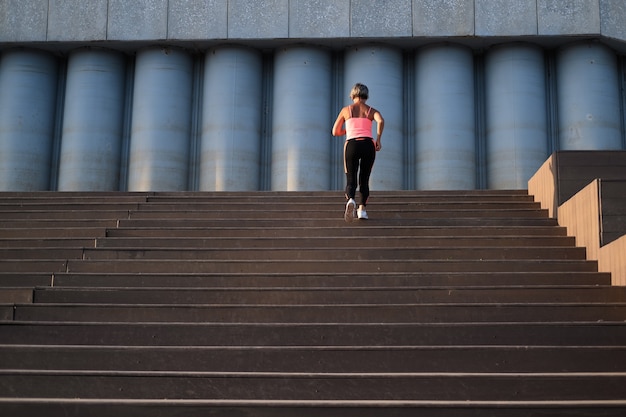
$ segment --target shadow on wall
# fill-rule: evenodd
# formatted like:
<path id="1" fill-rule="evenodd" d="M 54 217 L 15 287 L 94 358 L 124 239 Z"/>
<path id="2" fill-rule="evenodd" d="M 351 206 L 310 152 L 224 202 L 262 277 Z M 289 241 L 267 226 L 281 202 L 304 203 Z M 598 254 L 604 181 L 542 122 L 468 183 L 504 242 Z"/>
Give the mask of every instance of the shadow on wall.
<path id="1" fill-rule="evenodd" d="M 550 217 L 556 218 L 561 226 L 567 227 L 568 234 L 575 236 L 577 245 L 586 247 L 588 259 L 597 260 L 599 271 L 611 273 L 613 285 L 626 285 L 626 208 L 626 151 L 561 151 L 553 154 L 529 181 L 528 186 L 529 192 L 549 213 Z"/>

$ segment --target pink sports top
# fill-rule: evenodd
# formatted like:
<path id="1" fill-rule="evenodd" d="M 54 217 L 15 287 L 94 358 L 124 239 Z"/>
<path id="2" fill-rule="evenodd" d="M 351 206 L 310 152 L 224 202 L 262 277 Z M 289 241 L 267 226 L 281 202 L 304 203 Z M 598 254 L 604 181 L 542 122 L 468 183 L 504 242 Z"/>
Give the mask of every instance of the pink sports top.
<path id="1" fill-rule="evenodd" d="M 352 117 L 353 106 L 350 106 L 351 117 L 345 121 L 346 131 L 346 136 L 347 140 L 354 139 L 362 139 L 367 138 L 372 139 L 372 121 L 368 117 L 371 110 L 371 106 L 369 109 L 366 117 Z"/>

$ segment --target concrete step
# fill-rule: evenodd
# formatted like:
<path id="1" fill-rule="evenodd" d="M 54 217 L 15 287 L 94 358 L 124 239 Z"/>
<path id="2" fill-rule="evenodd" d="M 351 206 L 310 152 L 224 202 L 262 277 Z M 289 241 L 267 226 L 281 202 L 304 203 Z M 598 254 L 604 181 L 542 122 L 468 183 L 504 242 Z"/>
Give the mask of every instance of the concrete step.
<path id="1" fill-rule="evenodd" d="M 103 399 L 99 400 L 85 399 L 26 399 L 0 398 L 0 413 L 14 417 L 30 417 L 34 415 L 45 415 L 49 417 L 67 417 L 67 410 L 72 410 L 78 415 L 87 415 L 91 417 L 130 416 L 148 415 L 152 417 L 168 417 L 174 415 L 183 415 L 187 417 L 204 417 L 208 415 L 233 416 L 286 417 L 290 416 L 315 417 L 339 416 L 352 417 L 377 417 L 381 415 L 381 408 L 384 408 L 384 416 L 391 417 L 471 417 L 482 416 L 521 417 L 547 415 L 554 417 L 584 416 L 589 417 L 612 417 L 623 414 L 626 410 L 626 402 L 609 400 L 587 401 L 535 401 L 531 402 L 513 401 L 509 402 L 497 401 L 415 401 L 401 400 L 393 401 L 315 400 L 311 401 L 269 400 L 240 400 L 236 401 L 203 399 L 183 400 L 137 400 Z"/>
<path id="2" fill-rule="evenodd" d="M 36 220 L 48 221 L 55 220 L 59 221 L 66 220 L 100 221 L 110 219 L 125 219 L 129 217 L 133 211 L 124 209 L 116 209 L 106 210 L 101 209 L 97 210 L 60 210 L 54 211 L 42 210 L 24 211 L 26 210 L 12 211 L 1 211 L 0 215 L 4 224 L 10 225 L 12 219 L 14 224 L 24 224 L 25 221 Z"/>
<path id="3" fill-rule="evenodd" d="M 53 304 L 15 304 L 14 320 L 25 321 L 113 322 L 179 322 L 198 323 L 202 322 L 225 323 L 233 322 L 240 323 L 416 323 L 527 322 L 584 322 L 589 321 L 626 322 L 626 303 L 600 303 L 569 302 L 563 303 L 443 303 L 371 304 L 308 304 L 291 305 L 189 304 L 185 305 L 167 304 Z"/>
<path id="4" fill-rule="evenodd" d="M 419 321 L 408 323 L 224 323 L 198 322 L 189 323 L 103 322 L 18 321 L 10 319 L 0 322 L 0 338 L 4 345 L 44 345 L 127 346 L 245 346 L 253 347 L 270 346 L 449 346 L 553 346 L 557 347 L 588 346 L 626 346 L 626 323 L 622 321 L 608 322 L 599 321 L 585 322 L 496 322 L 426 323 Z"/>
<path id="5" fill-rule="evenodd" d="M 0 271 L 8 273 L 61 273 L 65 272 L 78 273 L 130 273 L 153 274 L 159 273 L 212 274 L 242 274 L 246 273 L 257 274 L 336 274 L 356 273 L 360 274 L 435 273 L 460 272 L 475 273 L 506 272 L 597 272 L 597 263 L 593 261 L 579 260 L 508 259 L 486 260 L 474 259 L 446 260 L 357 260 L 353 259 L 335 260 L 292 260 L 286 259 L 264 260 L 247 260 L 243 259 L 223 260 L 201 260 L 195 259 L 191 261 L 152 259 L 118 259 L 114 261 L 109 259 L 90 260 L 72 259 L 0 259 Z"/>
<path id="6" fill-rule="evenodd" d="M 8 259 L 17 259 L 58 258 L 96 260 L 148 259 L 189 261 L 196 260 L 250 260 L 261 259 L 265 262 L 275 260 L 332 261 L 357 262 L 363 260 L 371 261 L 436 260 L 500 260 L 504 259 L 519 260 L 527 259 L 536 260 L 586 260 L 586 252 L 584 248 L 564 247 L 475 247 L 412 247 L 394 246 L 377 247 L 373 246 L 361 247 L 357 245 L 341 246 L 336 243 L 327 247 L 298 247 L 288 248 L 284 247 L 272 248 L 257 247 L 249 248 L 242 242 L 243 247 L 227 249 L 186 247 L 174 248 L 152 248 L 148 247 L 130 248 L 89 248 L 79 249 L 61 248 L 57 249 L 43 248 L 0 248 L 0 257 Z"/>
<path id="7" fill-rule="evenodd" d="M 502 237 L 511 236 L 519 238 L 540 236 L 545 237 L 567 237 L 567 228 L 551 226 L 477 226 L 401 226 L 397 225 L 377 226 L 370 223 L 352 224 L 347 228 L 344 224 L 340 226 L 314 226 L 310 227 L 298 226 L 287 227 L 285 226 L 261 227 L 256 226 L 244 227 L 239 226 L 225 227 L 218 226 L 209 228 L 184 226 L 176 227 L 168 227 L 155 225 L 148 227 L 131 227 L 122 221 L 120 227 L 107 229 L 106 237 L 117 238 L 144 238 L 152 240 L 162 238 L 187 238 L 191 239 L 204 238 L 247 238 L 264 237 L 301 239 L 302 238 L 322 238 L 351 237 L 365 237 L 369 238 L 384 237 L 409 237 L 416 238 L 451 237 L 455 238 L 474 237 Z"/>
<path id="8" fill-rule="evenodd" d="M 207 259 L 232 260 L 281 260 L 285 259 L 330 261 L 335 260 L 391 260 L 444 259 L 448 260 L 469 259 L 489 260 L 494 259 L 571 259 L 582 260 L 586 259 L 585 248 L 536 246 L 537 247 L 473 246 L 448 247 L 444 246 L 428 247 L 411 247 L 387 245 L 380 247 L 386 240 L 375 245 L 368 245 L 361 247 L 358 242 L 348 241 L 346 245 L 319 247 L 281 246 L 274 248 L 269 248 L 259 245 L 252 247 L 236 247 L 225 249 L 219 246 L 211 248 L 185 247 L 98 247 L 54 247 L 50 246 L 36 247 L 12 247 L 0 246 L 0 258 L 5 259 L 158 259 L 186 260 Z M 340 241 L 332 244 L 344 243 Z"/>
<path id="9" fill-rule="evenodd" d="M 62 228 L 77 229 L 81 228 L 94 230 L 95 229 L 114 228 L 118 226 L 119 222 L 117 218 L 108 219 L 104 220 L 100 219 L 34 219 L 36 220 L 20 219 L 16 220 L 14 219 L 4 220 L 0 218 L 0 237 L 8 237 L 15 236 L 17 231 L 17 236 L 26 237 L 25 233 L 29 233 L 23 229 L 30 229 L 32 233 L 41 233 L 40 229 L 50 228 L 51 229 L 60 229 Z"/>
<path id="10" fill-rule="evenodd" d="M 123 212 L 115 211 L 101 212 L 103 216 L 93 215 L 89 212 L 75 212 L 79 215 L 83 215 L 88 218 L 123 218 L 127 217 L 131 219 L 196 219 L 201 220 L 216 219 L 269 220 L 267 219 L 292 220 L 339 219 L 343 220 L 344 208 L 341 206 L 332 210 L 303 210 L 299 209 L 279 210 L 268 210 L 263 208 L 211 210 L 148 210 L 128 211 L 128 216 Z M 377 211 L 373 208 L 368 207 L 369 220 L 405 220 L 436 219 L 441 217 L 446 212 L 447 218 L 468 219 L 486 218 L 495 219 L 523 218 L 528 219 L 547 219 L 547 211 L 543 211 L 532 208 L 526 209 L 510 209 L 486 210 L 479 208 L 471 209 L 447 210 L 440 208 L 434 208 L 430 210 L 417 210 L 411 209 L 387 211 Z M 16 217 L 22 214 L 16 212 Z M 41 218 L 46 218 L 44 212 Z M 62 211 L 58 216 L 62 216 Z"/>
<path id="11" fill-rule="evenodd" d="M 27 277 L 41 277 L 41 281 L 33 281 L 32 286 L 48 286 L 53 276 L 55 287 L 93 287 L 106 288 L 125 287 L 158 288 L 177 287 L 181 288 L 260 287 L 302 288 L 315 287 L 333 288 L 338 287 L 425 287 L 458 287 L 462 286 L 475 287 L 500 285 L 521 286 L 572 286 L 611 285 L 611 274 L 595 272 L 525 272 L 495 272 L 483 273 L 479 272 L 403 273 L 329 273 L 325 274 L 303 273 L 299 274 L 287 273 L 266 274 L 250 273 L 243 274 L 163 273 L 144 274 L 122 273 L 74 273 L 38 274 L 23 274 Z M 1 274 L 0 282 L 7 280 L 14 285 L 21 280 L 22 274 Z"/>
<path id="12" fill-rule="evenodd" d="M 107 231 L 107 227 L 115 227 L 116 221 L 100 222 L 96 221 L 95 223 L 101 223 L 100 227 L 95 226 L 79 227 L 72 225 L 65 227 L 55 224 L 51 227 L 47 227 L 41 223 L 37 223 L 31 227 L 16 228 L 14 227 L 0 229 L 0 239 L 50 239 L 73 238 L 77 239 L 102 237 L 106 236 Z"/>
<path id="13" fill-rule="evenodd" d="M 1 410 L 12 416 L 21 416 L 44 415 L 52 417 L 61 416 L 65 417 L 67 409 L 75 410 L 78 415 L 88 415 L 93 417 L 149 415 L 155 417 L 182 415 L 189 417 L 200 417 L 208 415 L 285 416 L 295 415 L 308 417 L 331 416 L 357 416 L 368 417 L 379 416 L 381 407 L 385 408 L 385 416 L 394 417 L 405 417 L 419 415 L 425 417 L 466 417 L 495 415 L 513 417 L 520 417 L 532 415 L 569 416 L 582 414 L 591 417 L 609 417 L 626 410 L 626 406 L 621 401 L 542 401 L 532 402 L 470 401 L 448 401 L 444 403 L 436 401 L 335 401 L 285 401 L 247 400 L 236 401 L 212 400 L 97 400 L 66 399 L 55 401 L 40 399 L 23 400 L 15 399 L 2 399 L 0 403 Z"/>
<path id="14" fill-rule="evenodd" d="M 140 248 L 210 248 L 219 249 L 234 248 L 309 248 L 328 247 L 347 248 L 351 247 L 372 248 L 379 248 L 384 246 L 409 248 L 458 247 L 488 247 L 492 246 L 501 247 L 535 247 L 542 246 L 571 248 L 576 245 L 574 237 L 558 236 L 476 236 L 469 237 L 457 236 L 402 236 L 384 235 L 382 236 L 338 236 L 331 239 L 323 236 L 315 237 L 255 237 L 251 236 L 244 240 L 240 237 L 208 237 L 204 238 L 194 237 L 109 237 L 92 240 L 74 240 L 75 246 L 113 249 Z M 0 241 L 0 247 L 14 246 L 23 247 L 43 246 L 46 241 L 41 239 L 6 239 Z M 51 239 L 52 246 L 68 246 L 73 242 L 69 239 Z"/>
<path id="15" fill-rule="evenodd" d="M 133 211 L 150 212 L 227 212 L 231 211 L 242 212 L 266 211 L 273 212 L 279 211 L 312 214 L 319 212 L 342 212 L 345 208 L 345 201 L 342 197 L 332 200 L 328 199 L 321 201 L 293 201 L 275 200 L 263 202 L 230 201 L 225 202 L 218 199 L 204 202 L 185 201 L 175 202 L 153 202 L 139 203 L 133 206 L 129 204 L 123 207 Z M 378 213 L 388 212 L 393 213 L 443 211 L 453 213 L 478 210 L 490 212 L 507 211 L 536 211 L 543 214 L 540 203 L 532 201 L 488 201 L 480 200 L 470 201 L 462 199 L 446 201 L 442 200 L 423 201 L 410 199 L 404 200 L 383 200 L 368 204 L 367 208 Z M 111 208 L 122 205 L 110 203 Z M 81 209 L 77 206 L 68 206 L 72 209 Z M 84 208 L 93 208 L 89 204 Z M 57 207 L 62 208 L 63 204 Z"/>
<path id="16" fill-rule="evenodd" d="M 135 228 L 155 227 L 170 228 L 205 228 L 228 227 L 247 228 L 251 227 L 262 228 L 289 227 L 313 228 L 318 227 L 329 228 L 333 227 L 346 229 L 353 228 L 388 227 L 396 228 L 401 227 L 482 227 L 486 226 L 509 227 L 513 226 L 532 227 L 556 226 L 556 220 L 542 217 L 532 218 L 525 217 L 477 218 L 442 217 L 440 213 L 439 217 L 427 218 L 393 218 L 377 219 L 373 216 L 368 220 L 360 220 L 347 224 L 343 218 L 343 212 L 333 214 L 332 218 L 311 219 L 304 216 L 293 218 L 268 219 L 232 218 L 216 218 L 212 219 L 202 218 L 190 218 L 186 219 L 172 218 L 146 218 L 120 219 L 114 224 L 108 227 Z M 55 225 L 53 220 L 43 224 Z M 63 223 L 59 220 L 56 224 Z"/>
<path id="17" fill-rule="evenodd" d="M 263 273 L 267 274 L 282 273 L 300 274 L 305 273 L 327 274 L 332 273 L 393 273 L 474 272 L 597 272 L 597 262 L 582 260 L 551 260 L 519 259 L 485 260 L 476 259 L 462 260 L 357 260 L 350 258 L 339 260 L 292 260 L 286 259 L 264 260 L 245 260 L 241 259 L 227 260 L 196 260 L 185 262 L 178 260 L 144 259 L 93 260 L 69 260 L 65 261 L 43 260 L 30 260 L 23 262 L 16 260 L 0 260 L 0 269 L 9 272 L 62 272 L 83 273 L 88 272 L 103 273 L 141 273 L 145 274 L 164 273 L 211 273 L 215 274 L 234 273 Z"/>
<path id="18" fill-rule="evenodd" d="M 0 288 L 7 287 L 23 287 L 30 288 L 50 286 L 53 284 L 53 274 L 49 273 L 22 273 L 0 272 Z"/>
<path id="19" fill-rule="evenodd" d="M 22 259 L 26 260 L 31 259 L 82 259 L 84 254 L 84 249 L 81 247 L 9 247 L 0 247 L 0 259 L 17 260 Z"/>
<path id="20" fill-rule="evenodd" d="M 257 287 L 247 288 L 103 288 L 37 288 L 34 292 L 34 302 L 39 303 L 131 304 L 141 300 L 141 304 L 151 304 L 270 305 L 326 304 L 330 305 L 369 304 L 377 305 L 382 304 L 473 303 L 603 303 L 618 303 L 626 299 L 626 287 L 597 287 L 593 286 L 567 287 L 482 287 L 478 288 L 460 287 L 377 287 L 361 288 L 357 287 L 311 288 L 304 289 Z"/>
<path id="21" fill-rule="evenodd" d="M 51 259 L 47 260 L 33 259 L 13 259 L 8 260 L 0 259 L 0 272 L 13 274 L 17 273 L 30 275 L 35 274 L 47 274 L 51 275 L 58 272 L 67 272 L 68 268 L 68 261 L 63 259 Z"/>
<path id="22" fill-rule="evenodd" d="M 92 238 L 57 237 L 44 238 L 38 237 L 40 238 L 0 238 L 0 249 L 8 248 L 13 249 L 20 248 L 32 250 L 32 249 L 71 248 L 96 247 L 96 239 Z"/>
<path id="23" fill-rule="evenodd" d="M 152 193 L 146 196 L 148 202 L 167 202 L 194 201 L 198 202 L 219 200 L 228 201 L 269 201 L 276 200 L 305 201 L 313 202 L 328 199 L 345 201 L 343 190 L 333 191 L 315 191 L 265 191 L 259 192 L 237 191 L 211 191 L 193 192 L 163 191 Z M 497 200 L 534 201 L 526 190 L 513 189 L 515 190 L 390 190 L 386 191 L 380 190 L 372 190 L 371 201 L 399 200 L 430 200 L 434 201 L 457 200 Z"/>
<path id="24" fill-rule="evenodd" d="M 626 372 L 626 347 L 606 346 L 563 347 L 559 346 L 337 346 L 284 346 L 260 347 L 238 346 L 184 347 L 125 346 L 29 345 L 0 345 L 0 369 L 26 370 L 163 371 L 231 372 L 334 373 L 427 373 L 442 372 L 461 373 L 584 372 Z"/>
<path id="25" fill-rule="evenodd" d="M 0 390 L 6 397 L 29 398 L 134 399 L 211 399 L 234 400 L 371 400 L 379 401 L 400 400 L 445 401 L 544 401 L 605 400 L 609 398 L 621 398 L 626 380 L 626 373 L 465 373 L 459 374 L 437 373 L 309 373 L 166 372 L 96 371 L 26 371 L 0 370 Z M 32 381 L 37 381 L 37 388 L 33 390 Z"/>
<path id="26" fill-rule="evenodd" d="M 0 304 L 30 303 L 34 302 L 33 301 L 33 294 L 34 292 L 32 288 L 24 287 L 11 287 L 4 285 L 0 287 Z"/>
<path id="27" fill-rule="evenodd" d="M 343 206 L 326 208 L 318 207 L 312 208 L 303 203 L 302 208 L 292 206 L 284 209 L 274 205 L 267 207 L 243 208 L 228 208 L 218 209 L 209 207 L 196 209 L 190 209 L 183 205 L 180 209 L 170 208 L 157 209 L 156 207 L 145 208 L 140 210 L 116 206 L 108 209 L 100 206 L 89 210 L 75 210 L 59 208 L 55 210 L 30 210 L 24 209 L 0 211 L 4 221 L 11 220 L 19 220 L 106 219 L 114 219 L 135 218 L 140 219 L 155 218 L 160 219 L 174 217 L 184 219 L 236 218 L 249 219 L 271 219 L 275 218 L 286 219 L 303 218 L 310 219 L 343 218 Z M 454 217 L 530 217 L 545 218 L 545 212 L 532 208 L 515 208 L 489 209 L 478 206 L 473 208 L 451 210 L 444 207 L 433 207 L 429 209 L 417 209 L 407 208 L 394 210 L 369 208 L 370 217 L 378 219 L 399 219 L 436 218 L 444 211 L 448 212 Z"/>

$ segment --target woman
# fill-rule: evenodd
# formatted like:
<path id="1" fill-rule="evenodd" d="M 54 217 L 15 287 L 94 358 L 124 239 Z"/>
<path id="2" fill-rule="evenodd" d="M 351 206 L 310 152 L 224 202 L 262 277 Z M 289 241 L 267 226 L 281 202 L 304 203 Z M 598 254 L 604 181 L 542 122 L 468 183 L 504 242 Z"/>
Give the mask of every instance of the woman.
<path id="1" fill-rule="evenodd" d="M 366 104 L 369 94 L 368 88 L 363 84 L 358 83 L 353 86 L 349 97 L 354 103 L 343 108 L 337 117 L 332 130 L 333 136 L 341 136 L 346 135 L 346 141 L 344 145 L 344 169 L 347 180 L 345 192 L 347 200 L 344 218 L 347 222 L 351 222 L 357 217 L 361 219 L 368 219 L 367 213 L 365 209 L 369 195 L 369 179 L 377 151 L 382 150 L 381 138 L 384 127 L 384 120 L 380 112 Z M 357 173 L 360 196 L 358 211 L 356 207 L 355 196 L 357 184 Z M 372 137 L 372 120 L 377 122 L 377 137 L 375 141 Z"/>

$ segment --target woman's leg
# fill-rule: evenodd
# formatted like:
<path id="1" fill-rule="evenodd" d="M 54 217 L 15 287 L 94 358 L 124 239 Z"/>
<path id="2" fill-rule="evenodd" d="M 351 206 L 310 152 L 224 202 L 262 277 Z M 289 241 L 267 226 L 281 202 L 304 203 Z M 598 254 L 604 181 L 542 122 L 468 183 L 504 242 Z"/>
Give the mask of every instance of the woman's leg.
<path id="1" fill-rule="evenodd" d="M 354 199 L 355 197 L 357 185 L 357 174 L 359 163 L 359 158 L 357 152 L 357 141 L 353 140 L 345 141 L 344 148 L 344 171 L 346 175 L 346 184 L 345 193 L 347 199 Z"/>
<path id="2" fill-rule="evenodd" d="M 369 140 L 359 141 L 360 149 L 359 155 L 360 157 L 360 166 L 358 178 L 359 178 L 360 205 L 366 206 L 370 193 L 369 184 L 369 180 L 376 156 L 376 150 L 373 141 Z"/>

